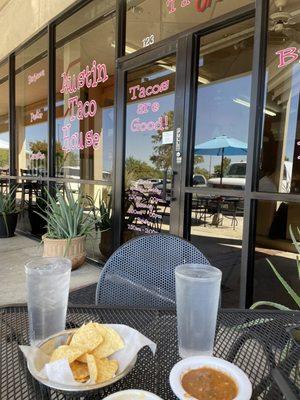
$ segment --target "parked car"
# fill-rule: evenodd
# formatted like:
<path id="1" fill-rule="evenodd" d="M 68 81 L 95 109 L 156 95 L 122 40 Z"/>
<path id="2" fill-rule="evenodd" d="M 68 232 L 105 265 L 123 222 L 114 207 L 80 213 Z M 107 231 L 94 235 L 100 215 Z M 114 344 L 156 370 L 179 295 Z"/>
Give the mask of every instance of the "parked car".
<path id="1" fill-rule="evenodd" d="M 240 162 L 232 163 L 229 168 L 228 172 L 224 176 L 222 180 L 222 188 L 244 190 L 245 186 L 246 178 L 246 161 L 242 161 Z M 292 166 L 292 162 L 288 161 L 284 161 L 284 165 L 283 178 L 281 184 L 281 188 L 280 192 L 285 193 L 289 193 L 291 188 Z M 221 186 L 221 178 L 219 177 L 217 178 L 212 178 L 207 181 L 207 186 L 216 188 Z M 269 187 L 273 187 L 273 190 L 265 189 L 267 191 L 277 191 L 278 189 L 273 182 Z M 267 177 L 262 177 L 260 182 L 265 182 L 266 180 L 271 181 L 271 178 Z"/>

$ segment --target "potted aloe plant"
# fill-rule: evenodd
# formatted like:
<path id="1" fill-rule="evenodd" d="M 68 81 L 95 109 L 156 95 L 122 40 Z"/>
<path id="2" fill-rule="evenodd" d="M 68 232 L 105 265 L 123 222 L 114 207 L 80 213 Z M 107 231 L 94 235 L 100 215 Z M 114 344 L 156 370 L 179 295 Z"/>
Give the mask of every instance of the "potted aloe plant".
<path id="1" fill-rule="evenodd" d="M 46 221 L 47 227 L 47 233 L 42 236 L 44 247 L 43 256 L 48 257 L 61 256 L 68 257 L 72 262 L 72 269 L 79 268 L 85 262 L 86 256 L 86 237 L 91 234 L 95 227 L 95 221 L 90 212 L 86 212 L 84 209 L 85 196 L 80 192 L 75 196 L 71 191 L 66 190 L 64 195 L 57 189 L 53 196 L 45 189 L 47 193 L 47 206 L 43 213 L 36 212 Z"/>
<path id="2" fill-rule="evenodd" d="M 97 220 L 96 225 L 96 229 L 101 232 L 101 236 L 99 246 L 99 250 L 104 261 L 111 255 L 113 250 L 112 239 L 112 219 L 111 200 L 111 196 L 107 202 L 102 199 L 99 200 L 99 206 Z"/>
<path id="3" fill-rule="evenodd" d="M 15 231 L 17 223 L 18 215 L 20 210 L 19 209 L 16 202 L 16 185 L 9 190 L 11 191 L 4 193 L 0 192 L 0 238 L 5 238 L 14 236 Z"/>

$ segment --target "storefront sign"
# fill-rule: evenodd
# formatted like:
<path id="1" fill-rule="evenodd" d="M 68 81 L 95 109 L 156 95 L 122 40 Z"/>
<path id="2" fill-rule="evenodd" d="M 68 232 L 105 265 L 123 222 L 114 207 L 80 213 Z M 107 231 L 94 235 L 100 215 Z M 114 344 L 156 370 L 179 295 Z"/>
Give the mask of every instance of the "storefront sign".
<path id="1" fill-rule="evenodd" d="M 72 94 L 84 87 L 91 88 L 97 87 L 99 83 L 103 83 L 108 80 L 107 68 L 105 64 L 99 64 L 94 60 L 92 63 L 91 67 L 87 66 L 77 75 L 75 74 L 71 75 L 65 72 L 61 76 L 63 80 L 60 92 L 63 94 Z M 81 150 L 88 148 L 98 149 L 100 145 L 100 133 L 90 130 L 85 133 L 79 132 L 71 133 L 71 124 L 67 123 L 62 127 L 63 137 L 63 143 L 62 148 L 67 153 L 71 151 Z M 77 94 L 77 96 L 73 96 L 68 99 L 68 110 L 70 113 L 70 122 L 77 120 L 79 121 L 89 117 L 93 118 L 97 112 L 97 102 L 93 99 L 88 101 L 82 102 Z"/>
<path id="2" fill-rule="evenodd" d="M 100 134 L 91 130 L 87 131 L 84 135 L 83 132 L 76 132 L 72 134 L 70 133 L 71 128 L 71 124 L 67 124 L 62 127 L 63 133 L 63 142 L 62 149 L 67 153 L 71 151 L 82 150 L 86 148 L 91 148 L 91 147 L 95 150 L 99 148 L 100 144 Z"/>
<path id="3" fill-rule="evenodd" d="M 191 4 L 195 4 L 194 5 L 196 12 L 202 13 L 212 6 L 213 2 L 213 0 L 166 0 L 166 4 L 169 14 L 175 13 L 178 7 L 184 8 L 191 5 Z M 216 0 L 216 3 L 222 2 L 224 0 Z"/>
<path id="4" fill-rule="evenodd" d="M 43 118 L 43 112 L 39 109 L 38 108 L 35 112 L 31 112 L 30 115 L 30 121 L 31 123 L 37 120 L 39 120 Z"/>
<path id="5" fill-rule="evenodd" d="M 139 85 L 133 86 L 129 88 L 129 93 L 131 96 L 130 100 L 136 100 L 137 98 L 142 99 L 148 97 L 149 97 L 168 91 L 170 82 L 170 80 L 166 80 L 159 84 L 151 85 L 146 87 Z"/>
<path id="6" fill-rule="evenodd" d="M 33 74 L 34 75 L 28 75 L 28 84 L 31 85 L 32 83 L 36 83 L 40 78 L 45 76 L 45 71 L 43 68 L 42 70 L 38 72 Z"/>
<path id="7" fill-rule="evenodd" d="M 44 160 L 46 158 L 45 154 L 44 154 L 39 151 L 38 153 L 32 153 L 30 156 L 30 160 Z"/>
<path id="8" fill-rule="evenodd" d="M 299 53 L 300 53 L 300 49 L 298 49 L 295 47 L 290 47 L 277 51 L 275 54 L 279 56 L 279 59 L 278 68 L 286 67 L 288 65 L 298 60 L 300 56 Z"/>
<path id="9" fill-rule="evenodd" d="M 168 116 L 166 115 L 161 117 L 160 117 L 155 121 L 149 120 L 151 121 L 142 122 L 139 117 L 132 120 L 131 125 L 131 131 L 136 132 L 155 131 L 168 129 L 169 125 L 168 124 Z"/>
<path id="10" fill-rule="evenodd" d="M 84 87 L 90 88 L 93 87 L 93 88 L 97 87 L 99 83 L 103 83 L 108 80 L 109 77 L 107 73 L 107 68 L 105 64 L 98 64 L 94 59 L 91 66 L 86 66 L 79 74 L 75 74 L 71 75 L 65 72 L 61 76 L 63 79 L 62 89 L 61 87 L 60 93 L 65 94 L 72 94 Z"/>

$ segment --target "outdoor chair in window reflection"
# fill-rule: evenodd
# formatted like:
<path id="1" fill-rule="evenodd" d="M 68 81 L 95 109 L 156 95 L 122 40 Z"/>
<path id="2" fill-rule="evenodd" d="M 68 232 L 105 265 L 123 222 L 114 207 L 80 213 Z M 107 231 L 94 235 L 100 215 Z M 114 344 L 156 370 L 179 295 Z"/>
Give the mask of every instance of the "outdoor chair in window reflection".
<path id="1" fill-rule="evenodd" d="M 43 168 L 35 168 L 31 169 L 20 169 L 21 177 L 22 177 L 21 186 L 21 204 L 25 204 L 27 194 L 28 196 L 28 202 L 30 206 L 32 203 L 32 198 L 34 190 L 39 186 L 38 179 L 40 179 L 47 176 L 47 171 Z M 35 179 L 24 179 L 26 178 L 37 178 Z"/>
<path id="2" fill-rule="evenodd" d="M 221 196 L 215 197 L 194 195 L 192 201 L 192 206 L 193 216 L 196 222 L 205 226 L 207 225 L 209 220 L 211 225 L 215 225 L 217 227 L 223 226 L 224 218 L 225 218 L 231 221 L 231 225 L 234 231 L 238 225 L 238 221 L 237 217 L 239 214 L 243 214 L 243 203 L 241 199 L 237 197 L 225 197 Z"/>

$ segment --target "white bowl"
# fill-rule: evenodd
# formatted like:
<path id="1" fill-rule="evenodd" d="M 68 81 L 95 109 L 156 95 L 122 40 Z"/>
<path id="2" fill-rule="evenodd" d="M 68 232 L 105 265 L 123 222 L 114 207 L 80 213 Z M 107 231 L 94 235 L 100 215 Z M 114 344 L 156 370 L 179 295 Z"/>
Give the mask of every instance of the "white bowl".
<path id="1" fill-rule="evenodd" d="M 103 400 L 123 400 L 127 399 L 134 400 L 162 400 L 161 398 L 154 394 L 147 391 L 139 390 L 123 390 L 125 391 L 120 391 L 109 396 L 104 398 Z M 128 397 L 123 397 L 122 395 L 126 395 Z"/>
<path id="2" fill-rule="evenodd" d="M 225 373 L 231 377 L 236 383 L 238 387 L 238 396 L 233 400 L 250 400 L 252 393 L 252 387 L 251 383 L 245 373 L 239 368 L 233 364 L 222 359 L 214 357 L 200 356 L 195 356 L 184 359 L 176 364 L 172 369 L 170 375 L 170 384 L 173 391 L 176 396 L 181 400 L 187 400 L 187 396 L 181 384 L 182 375 L 186 372 L 191 369 L 195 369 L 203 367 L 209 367 L 220 371 Z M 189 398 L 193 399 L 192 397 Z"/>

